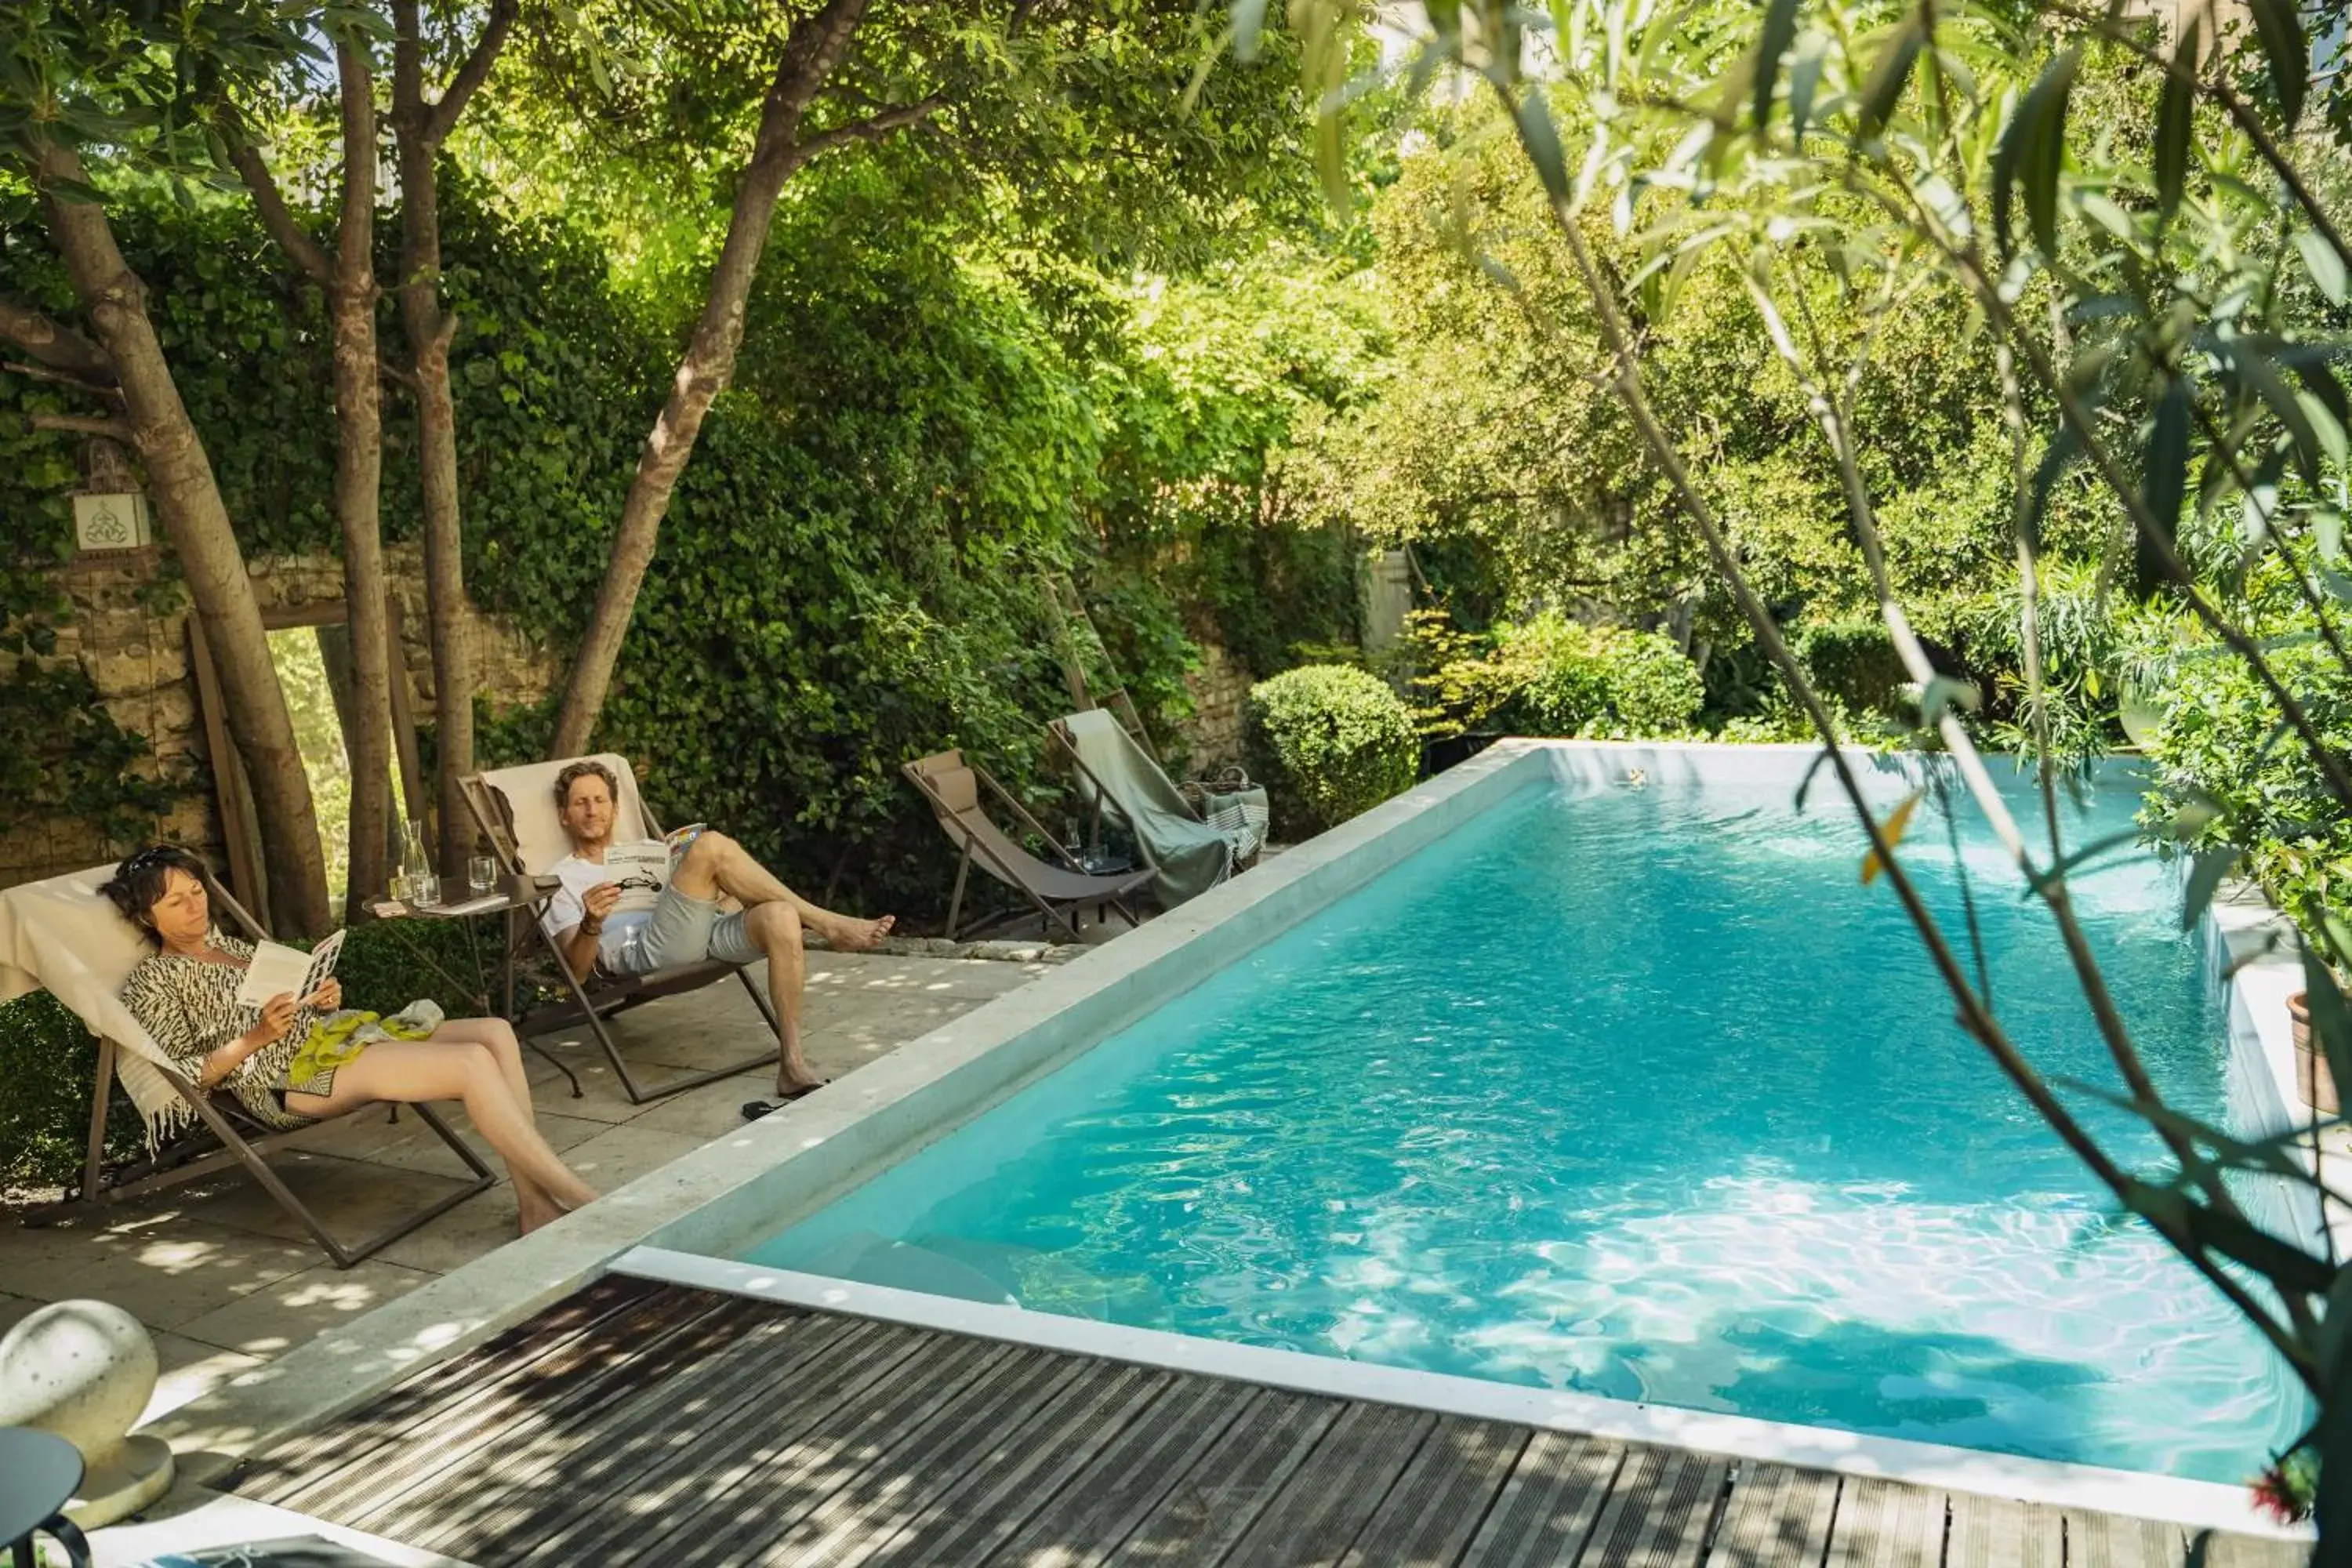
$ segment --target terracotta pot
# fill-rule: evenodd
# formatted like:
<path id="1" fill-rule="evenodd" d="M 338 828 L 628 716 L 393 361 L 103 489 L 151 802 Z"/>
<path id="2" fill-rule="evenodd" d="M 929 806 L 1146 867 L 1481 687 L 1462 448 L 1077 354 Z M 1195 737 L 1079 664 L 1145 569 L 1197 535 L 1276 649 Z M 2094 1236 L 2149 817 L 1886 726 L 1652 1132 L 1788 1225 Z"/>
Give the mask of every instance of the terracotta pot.
<path id="1" fill-rule="evenodd" d="M 2311 1033 L 2306 993 L 2294 993 L 2287 1001 L 2296 1057 L 2299 1096 L 2306 1106 L 2324 1113 L 2334 1114 L 2339 1110 L 2336 1089 L 2326 1058 Z"/>

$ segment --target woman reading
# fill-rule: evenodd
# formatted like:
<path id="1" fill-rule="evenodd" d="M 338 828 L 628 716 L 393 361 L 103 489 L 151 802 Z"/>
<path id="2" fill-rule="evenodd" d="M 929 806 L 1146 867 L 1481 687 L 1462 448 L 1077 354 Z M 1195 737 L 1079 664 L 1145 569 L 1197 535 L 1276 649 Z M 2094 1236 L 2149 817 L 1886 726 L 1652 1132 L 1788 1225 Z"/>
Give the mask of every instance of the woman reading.
<path id="1" fill-rule="evenodd" d="M 372 1102 L 461 1101 L 474 1125 L 505 1162 L 517 1194 L 520 1231 L 525 1235 L 594 1198 L 594 1193 L 566 1167 L 537 1131 L 517 1037 L 509 1023 L 496 1018 L 446 1019 L 430 1000 L 415 1002 L 391 1018 L 342 1008 L 340 983 L 331 978 L 310 996 L 277 995 L 257 1010 L 236 1001 L 253 946 L 213 929 L 205 868 L 195 855 L 173 846 L 156 846 L 127 858 L 101 889 L 158 949 L 132 970 L 121 991 L 122 1002 L 184 1074 L 204 1089 L 225 1087 L 254 1119 L 269 1128 L 292 1128 Z"/>

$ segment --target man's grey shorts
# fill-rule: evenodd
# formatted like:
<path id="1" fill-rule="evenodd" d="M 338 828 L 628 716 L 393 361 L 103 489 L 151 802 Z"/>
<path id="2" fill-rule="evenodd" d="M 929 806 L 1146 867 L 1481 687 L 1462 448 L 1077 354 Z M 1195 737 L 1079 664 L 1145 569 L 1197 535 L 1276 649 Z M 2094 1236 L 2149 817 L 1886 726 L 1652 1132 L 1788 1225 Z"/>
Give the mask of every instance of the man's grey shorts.
<path id="1" fill-rule="evenodd" d="M 645 973 L 684 965 L 712 958 L 733 963 L 748 963 L 764 956 L 746 931 L 744 912 L 721 913 L 717 900 L 694 898 L 673 888 L 666 889 L 637 942 L 628 949 L 628 973 Z"/>

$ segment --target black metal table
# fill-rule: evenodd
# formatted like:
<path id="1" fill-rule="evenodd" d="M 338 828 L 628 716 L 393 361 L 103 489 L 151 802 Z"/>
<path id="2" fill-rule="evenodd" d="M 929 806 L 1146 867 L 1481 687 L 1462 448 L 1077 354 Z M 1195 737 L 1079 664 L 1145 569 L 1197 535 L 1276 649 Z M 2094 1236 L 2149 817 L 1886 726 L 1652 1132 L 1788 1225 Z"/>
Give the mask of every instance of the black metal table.
<path id="1" fill-rule="evenodd" d="M 9 1543 L 14 1568 L 35 1568 L 34 1535 L 48 1534 L 63 1547 L 75 1568 L 87 1568 L 90 1561 L 86 1538 L 64 1515 L 64 1510 L 83 1479 L 84 1467 L 81 1455 L 70 1443 L 49 1433 L 24 1427 L 0 1427 L 0 1540 Z"/>

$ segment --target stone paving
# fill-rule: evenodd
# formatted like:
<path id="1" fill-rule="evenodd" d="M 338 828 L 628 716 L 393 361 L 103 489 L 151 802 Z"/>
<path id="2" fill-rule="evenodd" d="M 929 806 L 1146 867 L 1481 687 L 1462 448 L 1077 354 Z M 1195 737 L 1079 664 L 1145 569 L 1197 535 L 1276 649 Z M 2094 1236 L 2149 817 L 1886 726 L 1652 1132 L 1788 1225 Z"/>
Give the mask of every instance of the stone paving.
<path id="1" fill-rule="evenodd" d="M 505 1181 L 349 1269 L 337 1269 L 263 1190 L 241 1175 L 223 1176 L 120 1206 L 92 1224 L 30 1230 L 0 1219 L 0 1332 L 46 1301 L 94 1296 L 130 1310 L 153 1332 L 164 1375 L 142 1420 L 152 1420 L 319 1333 L 473 1260 L 514 1237 L 515 1204 Z M 740 1126 L 740 1105 L 770 1091 L 772 1080 L 757 1069 L 643 1106 L 629 1104 L 594 1041 L 577 1030 L 542 1041 L 579 1075 L 584 1093 L 575 1100 L 557 1068 L 527 1051 L 540 1129 L 590 1185 L 607 1193 Z M 818 1072 L 835 1079 L 1047 972 L 1041 961 L 810 953 L 804 1045 Z M 462 1165 L 412 1117 L 370 1113 L 306 1133 L 301 1151 L 278 1157 L 289 1184 L 340 1235 L 362 1235 L 459 1185 Z M 744 989 L 730 981 L 625 1013 L 611 1025 L 625 1055 L 651 1076 L 740 1058 L 766 1030 Z M 453 1106 L 447 1118 L 488 1155 Z"/>

